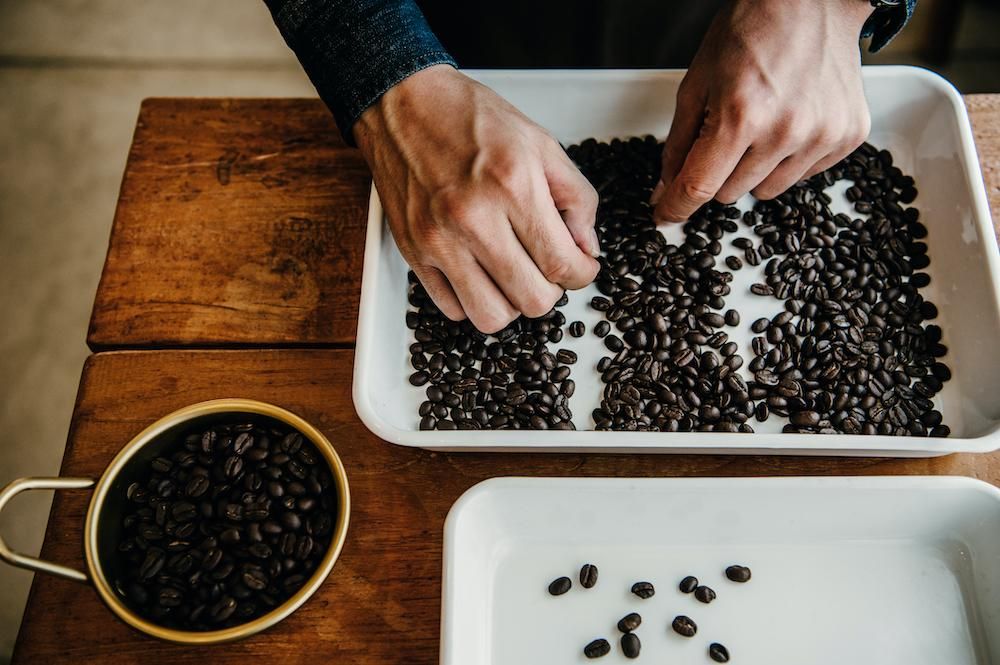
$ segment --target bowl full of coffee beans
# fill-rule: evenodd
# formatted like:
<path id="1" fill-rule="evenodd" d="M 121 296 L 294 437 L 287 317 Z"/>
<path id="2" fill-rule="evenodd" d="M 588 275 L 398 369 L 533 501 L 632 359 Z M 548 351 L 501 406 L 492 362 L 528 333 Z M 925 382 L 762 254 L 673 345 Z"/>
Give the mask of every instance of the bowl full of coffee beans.
<path id="1" fill-rule="evenodd" d="M 93 584 L 106 604 L 126 623 L 155 637 L 180 643 L 203 644 L 234 641 L 268 628 L 292 613 L 317 591 L 331 571 L 346 538 L 351 504 L 345 470 L 333 446 L 317 429 L 298 416 L 280 407 L 252 400 L 224 399 L 191 405 L 158 420 L 125 445 L 97 481 L 84 526 L 87 573 L 28 558 L 7 562 Z M 95 483 L 86 479 L 49 479 L 54 487 L 85 487 Z M 20 489 L 43 488 L 38 484 Z"/>

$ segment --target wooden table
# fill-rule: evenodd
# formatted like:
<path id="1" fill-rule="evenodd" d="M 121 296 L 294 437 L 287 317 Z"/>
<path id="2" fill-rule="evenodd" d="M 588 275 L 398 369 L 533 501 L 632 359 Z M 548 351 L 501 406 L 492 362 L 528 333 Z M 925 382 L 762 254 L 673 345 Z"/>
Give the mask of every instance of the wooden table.
<path id="1" fill-rule="evenodd" d="M 242 663 L 253 657 L 284 663 L 437 663 L 442 526 L 449 507 L 462 492 L 483 479 L 503 475 L 600 476 L 717 476 L 869 474 L 961 474 L 1000 484 L 1000 454 L 910 460 L 757 456 L 645 456 L 559 454 L 441 454 L 389 445 L 368 432 L 355 415 L 350 390 L 368 175 L 357 153 L 344 147 L 319 103 L 309 100 L 148 100 L 140 114 L 88 340 L 94 350 L 129 349 L 96 353 L 85 364 L 61 474 L 97 476 L 123 443 L 164 413 L 196 401 L 229 396 L 257 398 L 289 408 L 318 426 L 338 448 L 349 474 L 354 504 L 350 533 L 341 558 L 319 593 L 289 619 L 261 635 L 222 647 L 184 648 L 148 639 L 114 619 L 90 588 L 45 576 L 35 578 L 15 652 L 14 663 Z M 81 567 L 81 525 L 89 496 L 85 491 L 56 494 L 41 556 Z M 1000 210 L 1000 95 L 968 98 L 992 205 Z"/>

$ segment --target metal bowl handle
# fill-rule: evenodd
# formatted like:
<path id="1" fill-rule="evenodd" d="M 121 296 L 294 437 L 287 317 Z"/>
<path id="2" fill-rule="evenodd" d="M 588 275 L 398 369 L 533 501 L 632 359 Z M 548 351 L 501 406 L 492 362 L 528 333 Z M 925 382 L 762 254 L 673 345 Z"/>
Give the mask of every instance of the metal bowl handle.
<path id="1" fill-rule="evenodd" d="M 95 480 L 82 478 L 40 477 L 30 477 L 14 480 L 0 491 L 0 512 L 12 498 L 23 491 L 36 490 L 83 489 L 94 486 Z M 73 581 L 86 583 L 88 579 L 87 574 L 72 568 L 15 552 L 9 548 L 0 535 L 0 560 L 14 566 L 37 572 L 47 573 Z"/>

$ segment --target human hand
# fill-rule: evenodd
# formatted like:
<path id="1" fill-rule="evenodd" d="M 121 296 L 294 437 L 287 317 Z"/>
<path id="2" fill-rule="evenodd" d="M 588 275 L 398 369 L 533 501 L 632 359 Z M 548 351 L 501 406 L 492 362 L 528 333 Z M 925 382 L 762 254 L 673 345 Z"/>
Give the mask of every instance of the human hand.
<path id="1" fill-rule="evenodd" d="M 599 246 L 594 226 L 598 195 L 553 137 L 492 91 L 449 66 L 439 65 L 420 71 L 395 86 L 363 114 L 354 127 L 355 137 L 369 165 L 398 248 L 440 310 L 453 321 L 468 317 L 479 330 L 492 334 L 521 314 L 535 318 L 548 312 L 566 289 L 582 288 L 597 275 Z"/>
<path id="2" fill-rule="evenodd" d="M 678 90 L 676 112 L 665 144 L 660 182 L 652 195 L 657 221 L 685 220 L 711 198 L 730 204 L 749 191 L 760 200 L 773 198 L 800 180 L 831 167 L 864 141 L 870 129 L 870 118 L 861 80 L 859 41 L 861 28 L 873 9 L 867 0 L 735 0 L 717 15 Z"/>

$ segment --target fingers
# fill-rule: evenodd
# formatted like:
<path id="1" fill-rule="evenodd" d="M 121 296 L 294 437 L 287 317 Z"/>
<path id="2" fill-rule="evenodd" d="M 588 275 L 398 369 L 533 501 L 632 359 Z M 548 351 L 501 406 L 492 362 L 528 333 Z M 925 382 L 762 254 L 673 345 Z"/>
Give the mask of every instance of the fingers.
<path id="1" fill-rule="evenodd" d="M 566 289 L 578 289 L 591 283 L 598 273 L 599 265 L 594 258 L 581 250 L 571 233 L 567 223 L 560 216 L 544 177 L 540 176 L 529 181 L 525 195 L 519 199 L 524 203 L 516 206 L 508 213 L 514 233 L 544 279 L 552 285 L 558 285 Z M 531 316 L 529 312 L 522 310 L 526 315 Z"/>
<path id="2" fill-rule="evenodd" d="M 472 324 L 482 332 L 491 334 L 499 331 L 518 316 L 518 312 L 512 305 L 483 268 L 471 254 L 462 254 L 460 258 L 456 258 L 452 264 L 444 269 L 444 273 L 453 288 L 462 308 Z"/>
<path id="3" fill-rule="evenodd" d="M 769 176 L 785 157 L 785 153 L 767 149 L 763 146 L 751 145 L 741 159 L 739 163 L 715 196 L 721 203 L 734 203 L 741 197 L 756 187 Z"/>
<path id="4" fill-rule="evenodd" d="M 753 188 L 751 193 L 758 199 L 767 200 L 774 198 L 806 177 L 808 169 L 821 158 L 826 150 L 826 146 L 820 146 L 818 150 L 805 150 L 781 160 L 773 170 Z"/>
<path id="5" fill-rule="evenodd" d="M 708 116 L 703 124 L 699 135 L 692 145 L 677 176 L 667 183 L 654 211 L 654 218 L 657 222 L 685 220 L 701 206 L 714 197 L 736 167 L 751 143 L 738 123 L 720 122 L 718 117 Z"/>
<path id="6" fill-rule="evenodd" d="M 806 171 L 804 178 L 809 178 L 830 168 L 838 163 L 843 157 L 839 151 L 834 153 L 829 153 L 818 161 Z"/>
<path id="7" fill-rule="evenodd" d="M 562 295 L 563 289 L 547 279 L 522 245 L 508 222 L 495 227 L 496 231 L 485 239 L 483 243 L 472 248 L 480 263 L 511 304 L 520 312 L 530 318 L 536 318 L 549 312 L 555 303 Z"/>
<path id="8" fill-rule="evenodd" d="M 543 169 L 547 180 L 552 201 L 562 217 L 576 245 L 584 252 L 595 258 L 600 255 L 599 242 L 594 228 L 599 197 L 591 184 L 576 167 L 558 144 L 553 143 L 550 149 L 543 152 Z"/>
<path id="9" fill-rule="evenodd" d="M 675 112 L 663 151 L 660 180 L 654 190 L 650 201 L 655 205 L 659 202 L 667 186 L 675 179 L 681 168 L 697 137 L 703 121 L 705 99 L 700 95 L 688 92 L 691 86 L 685 87 L 683 82 L 678 91 Z"/>
<path id="10" fill-rule="evenodd" d="M 423 265 L 413 265 L 414 272 L 422 285 L 441 312 L 451 320 L 458 321 L 466 318 L 466 314 L 457 295 L 441 271 L 431 266 Z"/>

